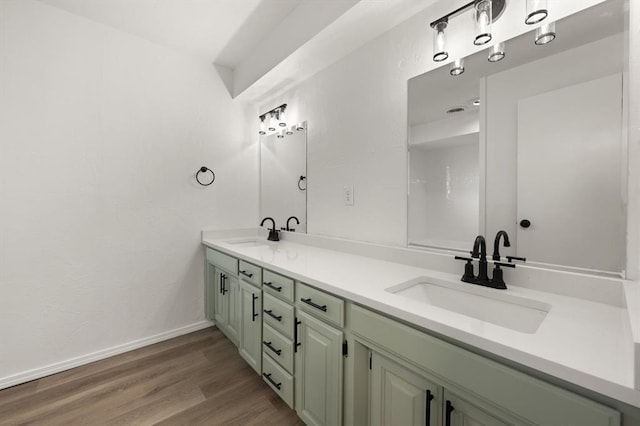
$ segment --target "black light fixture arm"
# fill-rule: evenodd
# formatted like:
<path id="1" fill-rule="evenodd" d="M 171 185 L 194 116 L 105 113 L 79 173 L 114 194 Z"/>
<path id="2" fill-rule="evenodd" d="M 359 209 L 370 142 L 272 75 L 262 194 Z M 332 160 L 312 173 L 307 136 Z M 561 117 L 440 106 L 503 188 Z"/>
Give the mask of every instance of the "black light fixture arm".
<path id="1" fill-rule="evenodd" d="M 285 111 L 287 107 L 287 104 L 283 104 L 270 110 L 260 115 L 259 116 L 260 120 L 263 121 L 269 116 L 274 114 L 278 114 Z"/>
<path id="2" fill-rule="evenodd" d="M 474 0 L 469 2 L 449 13 L 437 19 L 430 23 L 430 28 L 435 28 L 436 25 L 441 22 L 448 22 L 449 19 L 459 15 L 463 13 L 472 8 L 479 0 Z M 492 0 L 492 18 L 494 22 L 500 17 L 506 6 L 506 0 Z"/>

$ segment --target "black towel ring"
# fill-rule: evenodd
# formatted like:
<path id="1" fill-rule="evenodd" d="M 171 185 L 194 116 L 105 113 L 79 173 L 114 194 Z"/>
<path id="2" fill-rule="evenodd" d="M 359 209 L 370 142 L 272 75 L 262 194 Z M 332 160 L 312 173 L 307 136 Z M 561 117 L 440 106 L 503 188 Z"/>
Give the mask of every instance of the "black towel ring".
<path id="1" fill-rule="evenodd" d="M 205 166 L 202 166 L 197 172 L 195 176 L 196 181 L 201 185 L 204 186 L 208 186 L 212 184 L 215 180 L 216 177 L 214 172 L 210 169 Z M 207 172 L 211 172 L 212 177 L 210 182 L 208 183 L 203 183 L 199 178 L 199 174 L 201 173 L 205 173 Z"/>
<path id="2" fill-rule="evenodd" d="M 303 189 L 303 187 L 301 187 L 301 183 L 305 181 L 306 180 L 306 176 L 300 176 L 298 183 L 298 188 L 303 191 L 306 191 L 306 185 Z"/>

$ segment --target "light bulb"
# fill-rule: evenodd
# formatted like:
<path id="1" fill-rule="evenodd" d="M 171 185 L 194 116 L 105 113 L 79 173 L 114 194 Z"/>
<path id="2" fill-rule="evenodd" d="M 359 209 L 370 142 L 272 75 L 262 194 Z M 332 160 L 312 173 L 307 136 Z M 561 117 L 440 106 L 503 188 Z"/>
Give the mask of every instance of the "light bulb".
<path id="1" fill-rule="evenodd" d="M 304 124 L 305 123 L 301 122 L 296 125 L 296 130 L 299 131 L 305 130 Z"/>
<path id="2" fill-rule="evenodd" d="M 288 126 L 285 132 L 286 135 L 292 135 L 294 132 L 294 126 L 290 126 L 289 128 Z"/>
<path id="3" fill-rule="evenodd" d="M 277 138 L 282 139 L 280 138 L 284 138 L 285 134 L 284 135 L 285 130 L 284 129 L 280 129 L 282 130 L 279 130 L 277 134 Z"/>
<path id="4" fill-rule="evenodd" d="M 261 115 L 260 120 L 261 120 L 260 124 L 260 128 L 258 133 L 261 135 L 265 135 L 266 133 L 266 128 L 265 117 Z"/>
<path id="5" fill-rule="evenodd" d="M 455 60 L 451 65 L 450 68 L 450 75 L 454 76 L 458 76 L 464 73 L 464 60 L 463 58 Z"/>
<path id="6" fill-rule="evenodd" d="M 506 43 L 502 42 L 492 46 L 489 51 L 488 61 L 491 62 L 497 62 L 505 58 L 505 44 Z"/>
<path id="7" fill-rule="evenodd" d="M 276 131 L 277 122 L 275 117 L 273 113 L 271 113 L 270 116 L 269 122 L 268 131 L 272 132 Z"/>
<path id="8" fill-rule="evenodd" d="M 286 127 L 287 123 L 286 125 L 285 111 L 286 110 L 282 109 L 277 113 L 278 117 L 278 125 L 281 127 Z"/>
<path id="9" fill-rule="evenodd" d="M 474 40 L 474 45 L 483 45 L 491 41 L 492 37 L 491 33 L 492 17 L 492 0 L 481 0 L 476 2 L 474 6 L 475 14 L 475 18 L 476 36 Z"/>
<path id="10" fill-rule="evenodd" d="M 528 25 L 532 25 L 540 22 L 544 20 L 548 15 L 547 4 L 547 0 L 526 0 L 526 12 L 525 23 Z"/>
<path id="11" fill-rule="evenodd" d="M 446 47 L 446 34 L 445 32 L 448 22 L 446 20 L 438 22 L 433 28 L 436 32 L 433 39 L 433 61 L 440 62 L 446 60 L 448 57 L 448 53 Z"/>
<path id="12" fill-rule="evenodd" d="M 543 45 L 548 43 L 552 41 L 556 38 L 555 22 L 551 22 L 542 25 L 536 29 L 535 40 L 535 45 Z"/>

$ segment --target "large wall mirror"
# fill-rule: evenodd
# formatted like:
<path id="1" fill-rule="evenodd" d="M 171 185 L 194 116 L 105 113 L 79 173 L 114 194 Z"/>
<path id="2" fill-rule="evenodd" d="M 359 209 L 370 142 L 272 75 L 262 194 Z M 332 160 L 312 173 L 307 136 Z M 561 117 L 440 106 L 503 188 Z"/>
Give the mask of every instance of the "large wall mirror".
<path id="1" fill-rule="evenodd" d="M 608 0 L 555 22 L 557 38 L 546 45 L 534 45 L 534 30 L 505 42 L 505 59 L 492 63 L 488 61 L 488 49 L 465 58 L 464 73 L 453 77 L 447 65 L 411 79 L 408 84 L 409 167 L 408 242 L 412 246 L 469 251 L 476 235 L 483 233 L 491 243 L 497 230 L 505 229 L 513 245 L 502 253 L 525 257 L 531 264 L 619 274 L 624 271 L 626 208 L 626 96 L 622 86 L 625 69 L 625 10 L 623 0 Z"/>
<path id="2" fill-rule="evenodd" d="M 307 166 L 306 155 L 307 151 L 306 122 L 290 128 L 286 132 L 269 134 L 260 137 L 260 159 L 261 189 L 260 193 L 261 209 L 261 217 L 272 217 L 275 221 L 278 229 L 288 227 L 296 232 L 306 232 L 307 225 L 306 202 L 307 198 L 306 185 Z M 289 219 L 293 216 L 297 219 Z"/>

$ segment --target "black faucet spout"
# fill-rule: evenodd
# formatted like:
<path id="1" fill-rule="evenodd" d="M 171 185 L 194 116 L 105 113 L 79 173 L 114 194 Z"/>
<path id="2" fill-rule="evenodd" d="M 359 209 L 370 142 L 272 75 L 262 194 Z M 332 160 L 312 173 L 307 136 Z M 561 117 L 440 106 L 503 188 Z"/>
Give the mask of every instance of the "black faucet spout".
<path id="1" fill-rule="evenodd" d="M 473 258 L 479 258 L 482 260 L 486 261 L 486 242 L 485 238 L 481 235 L 478 235 L 475 240 L 474 242 L 473 249 L 472 254 L 471 252 Z"/>
<path id="2" fill-rule="evenodd" d="M 503 230 L 500 230 L 496 235 L 494 242 L 494 251 L 492 257 L 492 259 L 496 261 L 500 261 L 501 257 L 499 251 L 500 239 L 503 238 L 504 240 L 504 247 L 509 247 L 511 246 L 507 232 Z"/>
<path id="3" fill-rule="evenodd" d="M 290 228 L 289 224 L 292 219 L 294 219 L 296 223 L 297 224 L 299 225 L 300 223 L 297 217 L 296 216 L 292 216 L 288 218 L 286 224 L 286 231 L 295 231 L 295 229 L 294 228 Z"/>

